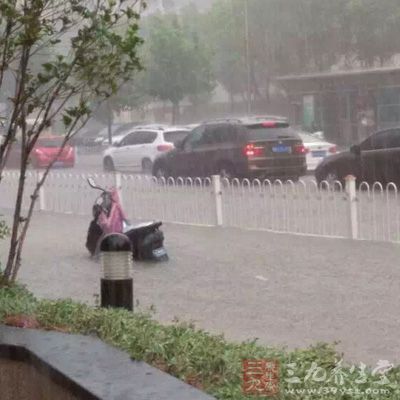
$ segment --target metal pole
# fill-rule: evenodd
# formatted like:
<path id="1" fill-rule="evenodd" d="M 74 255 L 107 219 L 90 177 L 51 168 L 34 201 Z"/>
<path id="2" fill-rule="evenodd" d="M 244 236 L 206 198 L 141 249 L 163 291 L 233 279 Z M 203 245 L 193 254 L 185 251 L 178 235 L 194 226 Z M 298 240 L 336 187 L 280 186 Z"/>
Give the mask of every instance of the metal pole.
<path id="1" fill-rule="evenodd" d="M 223 218 L 222 197 L 222 190 L 221 179 L 220 175 L 212 175 L 213 192 L 215 204 L 216 216 L 216 225 L 218 226 L 222 226 L 223 224 Z"/>
<path id="2" fill-rule="evenodd" d="M 250 64 L 249 57 L 250 59 L 249 42 L 249 26 L 248 5 L 248 0 L 245 0 L 245 30 L 246 52 L 246 57 L 247 79 L 247 112 L 249 116 L 251 112 L 251 77 Z"/>
<path id="3" fill-rule="evenodd" d="M 120 172 L 116 171 L 114 174 L 115 185 L 118 195 L 121 206 L 123 207 L 123 203 L 122 188 L 122 176 Z"/>
<path id="4" fill-rule="evenodd" d="M 110 147 L 112 144 L 112 121 L 113 117 L 112 113 L 113 113 L 109 100 L 107 100 L 106 103 L 108 116 L 107 120 L 108 134 L 108 140 Z"/>
<path id="5" fill-rule="evenodd" d="M 358 239 L 359 235 L 358 214 L 357 193 L 356 186 L 356 179 L 353 175 L 348 175 L 345 179 L 345 186 L 346 192 L 348 196 L 349 212 L 349 237 L 352 239 Z"/>
<path id="6" fill-rule="evenodd" d="M 159 0 L 159 9 L 162 14 L 165 14 L 164 0 Z"/>

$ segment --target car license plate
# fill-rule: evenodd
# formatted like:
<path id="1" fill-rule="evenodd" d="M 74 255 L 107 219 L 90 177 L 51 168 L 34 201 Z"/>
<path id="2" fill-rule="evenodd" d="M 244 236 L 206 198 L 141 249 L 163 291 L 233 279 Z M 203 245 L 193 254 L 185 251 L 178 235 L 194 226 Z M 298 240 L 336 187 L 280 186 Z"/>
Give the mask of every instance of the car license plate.
<path id="1" fill-rule="evenodd" d="M 326 155 L 326 151 L 312 151 L 312 156 L 316 158 L 318 158 L 325 157 Z"/>
<path id="2" fill-rule="evenodd" d="M 291 153 L 291 146 L 279 145 L 272 147 L 272 152 L 275 153 Z"/>
<path id="3" fill-rule="evenodd" d="M 53 165 L 53 167 L 62 167 L 64 166 L 64 162 L 62 161 L 56 161 Z"/>
<path id="4" fill-rule="evenodd" d="M 167 253 L 164 247 L 159 247 L 161 248 L 155 249 L 153 251 L 153 255 L 156 257 L 160 257 L 166 255 Z"/>

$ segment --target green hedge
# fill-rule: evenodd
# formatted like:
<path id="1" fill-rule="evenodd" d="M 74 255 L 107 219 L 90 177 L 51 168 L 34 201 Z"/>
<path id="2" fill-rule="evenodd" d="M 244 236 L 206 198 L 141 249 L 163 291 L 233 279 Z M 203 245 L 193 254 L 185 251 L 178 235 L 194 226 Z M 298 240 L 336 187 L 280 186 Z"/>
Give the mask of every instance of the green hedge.
<path id="1" fill-rule="evenodd" d="M 399 367 L 387 374 L 390 383 L 382 386 L 376 384 L 377 378 L 371 375 L 371 370 L 367 371 L 364 383 L 355 383 L 361 377 L 358 369 L 352 370 L 350 366 L 345 366 L 342 371 L 347 376 L 344 386 L 333 379 L 336 363 L 340 358 L 331 345 L 319 344 L 306 350 L 287 351 L 283 349 L 261 346 L 256 341 L 240 343 L 227 342 L 222 336 L 212 335 L 189 324 L 183 323 L 176 323 L 172 325 L 162 325 L 154 321 L 150 315 L 129 312 L 120 310 L 95 308 L 69 300 L 56 301 L 38 300 L 22 287 L 0 288 L 0 321 L 4 321 L 8 316 L 22 314 L 35 317 L 44 329 L 53 329 L 94 336 L 129 353 L 132 358 L 145 361 L 175 376 L 200 388 L 220 399 L 248 399 L 253 397 L 245 396 L 242 391 L 242 359 L 266 359 L 280 361 L 280 394 L 273 398 L 280 399 L 391 399 L 400 398 L 400 388 L 398 384 L 400 376 Z M 319 368 L 323 368 L 334 381 L 318 383 L 306 377 L 314 361 Z M 291 377 L 289 365 L 296 363 L 295 374 L 302 381 L 298 384 L 290 384 L 285 381 Z M 387 391 L 382 394 L 365 394 L 369 390 L 379 390 L 383 388 Z M 311 391 L 301 394 L 301 390 Z"/>

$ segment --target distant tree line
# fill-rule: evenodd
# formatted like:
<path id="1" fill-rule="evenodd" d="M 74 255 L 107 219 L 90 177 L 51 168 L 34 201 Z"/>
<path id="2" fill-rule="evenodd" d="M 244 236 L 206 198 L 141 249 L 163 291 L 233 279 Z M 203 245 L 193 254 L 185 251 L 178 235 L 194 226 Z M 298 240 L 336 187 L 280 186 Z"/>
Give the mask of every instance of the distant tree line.
<path id="1" fill-rule="evenodd" d="M 163 13 L 149 16 L 142 21 L 142 31 L 145 41 L 142 57 L 145 70 L 116 102 L 116 107 L 133 107 L 155 99 L 170 102 L 173 106 L 175 121 L 179 112 L 179 105 L 184 98 L 188 99 L 195 105 L 208 100 L 217 83 L 223 86 L 230 96 L 232 103 L 236 97 L 245 100 L 250 88 L 251 99 L 269 100 L 271 78 L 281 75 L 326 71 L 336 65 L 342 68 L 362 68 L 384 66 L 400 51 L 400 4 L 398 0 L 247 0 L 248 14 L 246 31 L 246 0 L 217 0 L 208 12 L 199 12 L 194 4 L 184 7 L 179 14 Z M 246 36 L 248 40 L 248 54 L 246 50 Z M 248 86 L 248 71 L 251 79 Z"/>

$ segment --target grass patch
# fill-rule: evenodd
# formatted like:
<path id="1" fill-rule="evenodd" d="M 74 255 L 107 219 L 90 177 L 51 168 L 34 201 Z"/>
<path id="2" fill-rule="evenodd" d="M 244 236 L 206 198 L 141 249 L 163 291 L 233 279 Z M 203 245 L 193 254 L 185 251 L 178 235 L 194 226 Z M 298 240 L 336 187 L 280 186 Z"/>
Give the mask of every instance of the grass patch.
<path id="1" fill-rule="evenodd" d="M 6 321 L 9 316 L 21 314 L 35 318 L 43 329 L 50 329 L 95 336 L 112 345 L 127 352 L 136 360 L 142 360 L 221 399 L 254 399 L 254 397 L 245 396 L 242 391 L 242 359 L 266 359 L 280 361 L 280 393 L 274 399 L 400 399 L 400 371 L 397 367 L 387 374 L 388 383 L 381 385 L 380 375 L 373 376 L 371 369 L 366 369 L 363 376 L 359 367 L 343 366 L 337 375 L 340 357 L 330 345 L 320 344 L 305 350 L 287 351 L 283 349 L 261 346 L 255 341 L 236 343 L 226 341 L 223 336 L 212 335 L 189 324 L 178 322 L 172 325 L 162 325 L 153 320 L 150 315 L 130 312 L 122 310 L 96 308 L 69 300 L 53 301 L 36 299 L 25 289 L 19 286 L 0 288 L 0 321 Z M 295 377 L 301 381 L 296 384 L 286 382 Z M 323 382 L 316 381 L 322 377 L 325 370 L 326 378 Z M 339 382 L 340 374 L 344 377 L 344 383 Z"/>

